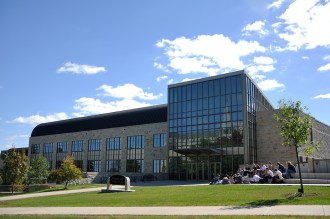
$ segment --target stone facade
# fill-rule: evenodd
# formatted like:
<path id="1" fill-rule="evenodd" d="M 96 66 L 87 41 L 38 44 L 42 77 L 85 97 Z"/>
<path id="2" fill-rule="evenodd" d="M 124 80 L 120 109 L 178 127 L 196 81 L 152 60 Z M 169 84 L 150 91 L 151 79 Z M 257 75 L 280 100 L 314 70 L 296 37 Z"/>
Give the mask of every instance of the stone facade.
<path id="1" fill-rule="evenodd" d="M 259 164 L 267 164 L 270 160 L 274 164 L 280 161 L 283 165 L 288 161 L 294 162 L 296 159 L 295 152 L 294 148 L 287 147 L 282 145 L 282 138 L 278 129 L 276 120 L 274 119 L 274 115 L 276 111 L 272 110 L 268 111 L 261 111 L 256 113 L 257 147 L 258 148 L 257 153 L 257 159 Z"/>
<path id="2" fill-rule="evenodd" d="M 168 163 L 168 144 L 159 148 L 153 148 L 153 134 L 167 133 L 167 123 L 153 123 L 151 124 L 139 125 L 106 129 L 86 131 L 82 132 L 69 133 L 34 137 L 30 137 L 30 145 L 36 144 L 40 144 L 40 154 L 42 154 L 43 148 L 45 143 L 53 143 L 54 147 L 52 155 L 52 166 L 54 170 L 56 163 L 56 146 L 57 142 L 68 141 L 68 153 L 71 154 L 71 142 L 75 140 L 83 140 L 84 144 L 83 149 L 83 172 L 87 171 L 88 144 L 88 140 L 93 139 L 101 139 L 101 151 L 100 155 L 101 157 L 100 174 L 107 175 L 110 173 L 105 173 L 106 153 L 106 139 L 113 137 L 120 137 L 121 141 L 121 167 L 119 174 L 129 175 L 131 174 L 126 172 L 127 141 L 127 136 L 135 136 L 140 135 L 144 136 L 144 171 L 141 175 L 150 173 L 151 175 L 153 172 L 153 160 L 166 160 Z M 165 178 L 168 176 L 163 176 L 161 173 L 157 178 Z M 133 175 L 138 176 L 138 173 L 130 173 Z M 30 146 L 29 150 L 31 150 Z"/>
<path id="3" fill-rule="evenodd" d="M 257 112 L 257 129 L 256 127 L 257 132 L 258 162 L 261 163 L 267 163 L 270 161 L 274 164 L 278 162 L 285 164 L 286 161 L 291 161 L 296 164 L 295 148 L 282 145 L 283 139 L 280 134 L 277 124 L 279 123 L 274 119 L 274 115 L 278 110 L 273 110 L 269 111 L 265 111 Z M 319 146 L 319 150 L 314 152 L 312 155 L 307 156 L 301 151 L 299 152 L 300 162 L 305 163 L 302 167 L 306 166 L 307 163 L 309 163 L 313 160 L 318 159 L 330 159 L 330 127 L 314 119 L 313 120 L 313 126 L 310 141 L 312 137 L 314 142 L 320 142 Z M 312 170 L 310 170 L 306 168 L 306 172 L 315 172 Z"/>

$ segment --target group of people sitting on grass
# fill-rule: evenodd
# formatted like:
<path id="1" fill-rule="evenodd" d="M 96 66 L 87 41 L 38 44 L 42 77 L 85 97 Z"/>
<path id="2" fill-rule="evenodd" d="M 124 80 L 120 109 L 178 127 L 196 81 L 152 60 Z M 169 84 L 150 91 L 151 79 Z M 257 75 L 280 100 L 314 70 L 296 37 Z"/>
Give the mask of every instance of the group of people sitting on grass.
<path id="1" fill-rule="evenodd" d="M 292 174 L 297 172 L 294 166 L 289 160 L 287 163 L 287 169 L 279 162 L 277 162 L 277 167 L 273 167 L 273 164 L 269 161 L 267 165 L 265 164 L 261 165 L 261 166 L 257 164 L 253 164 L 251 168 L 248 164 L 244 169 L 239 168 L 236 174 L 229 176 L 222 176 L 218 175 L 218 176 L 212 178 L 210 185 L 223 184 L 235 184 L 266 183 L 284 183 L 283 178 L 293 178 Z"/>

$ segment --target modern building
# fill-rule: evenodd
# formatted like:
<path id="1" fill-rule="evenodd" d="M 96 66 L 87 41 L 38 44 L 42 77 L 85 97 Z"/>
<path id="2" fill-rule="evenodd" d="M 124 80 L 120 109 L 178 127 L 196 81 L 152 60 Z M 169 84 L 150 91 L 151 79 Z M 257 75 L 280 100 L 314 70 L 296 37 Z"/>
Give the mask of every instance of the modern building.
<path id="1" fill-rule="evenodd" d="M 64 157 L 69 154 L 74 156 L 75 164 L 85 172 L 95 172 L 99 175 L 120 174 L 139 177 L 151 175 L 161 179 L 190 180 L 209 180 L 213 174 L 232 174 L 242 165 L 246 164 L 259 163 L 295 160 L 295 155 L 290 148 L 284 148 L 281 144 L 281 139 L 273 115 L 276 111 L 252 79 L 243 70 L 230 73 L 169 85 L 168 90 L 168 104 L 85 117 L 41 124 L 35 127 L 32 132 L 29 144 L 29 150 L 30 160 L 39 155 L 46 157 L 52 169 L 59 167 Z M 313 128 L 316 138 L 325 139 L 321 146 L 323 153 L 317 155 L 330 159 L 330 127 L 315 120 L 319 131 Z"/>

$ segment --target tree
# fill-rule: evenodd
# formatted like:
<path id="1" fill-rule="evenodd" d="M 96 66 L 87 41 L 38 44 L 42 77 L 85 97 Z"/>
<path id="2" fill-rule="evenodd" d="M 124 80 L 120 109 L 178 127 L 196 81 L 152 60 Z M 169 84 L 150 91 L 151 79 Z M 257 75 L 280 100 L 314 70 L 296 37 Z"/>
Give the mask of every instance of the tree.
<path id="1" fill-rule="evenodd" d="M 30 180 L 31 180 L 35 183 L 43 183 L 44 179 L 47 179 L 50 173 L 49 169 L 49 165 L 48 162 L 46 158 L 42 156 L 37 156 L 32 162 L 30 167 L 29 169 L 29 173 L 28 173 Z"/>
<path id="2" fill-rule="evenodd" d="M 71 156 L 69 155 L 65 157 L 60 167 L 59 168 L 54 170 L 51 174 L 51 178 L 59 182 L 64 182 L 65 184 L 65 189 L 67 189 L 67 187 L 68 183 L 81 178 L 82 174 L 81 170 L 77 167 L 76 167 L 74 163 L 74 158 Z"/>
<path id="3" fill-rule="evenodd" d="M 312 141 L 310 145 L 307 144 L 311 132 L 312 124 L 312 117 L 307 113 L 303 111 L 308 109 L 305 107 L 301 107 L 301 102 L 299 101 L 295 102 L 290 100 L 289 101 L 281 100 L 279 103 L 279 112 L 274 115 L 275 118 L 278 123 L 278 127 L 283 138 L 284 138 L 283 145 L 293 147 L 295 148 L 297 162 L 298 164 L 298 169 L 301 188 L 297 192 L 304 193 L 303 185 L 301 175 L 300 164 L 298 154 L 300 152 L 300 148 L 304 150 L 305 154 L 312 154 L 317 147 L 317 145 L 314 145 Z"/>
<path id="4" fill-rule="evenodd" d="M 28 170 L 28 159 L 24 151 L 21 152 L 17 151 L 15 147 L 13 147 L 6 152 L 2 154 L 3 164 L 3 168 L 1 171 L 2 178 L 5 185 L 11 185 L 11 192 L 13 193 L 15 189 L 15 188 L 20 191 L 22 191 L 24 187 L 24 180 L 26 179 Z"/>

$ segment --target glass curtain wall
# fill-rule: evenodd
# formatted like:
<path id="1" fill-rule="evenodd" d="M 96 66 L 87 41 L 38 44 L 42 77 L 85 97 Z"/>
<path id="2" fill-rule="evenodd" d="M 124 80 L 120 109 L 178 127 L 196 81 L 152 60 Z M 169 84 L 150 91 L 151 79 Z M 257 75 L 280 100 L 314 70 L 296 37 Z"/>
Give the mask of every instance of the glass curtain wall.
<path id="1" fill-rule="evenodd" d="M 247 118 L 246 118 L 248 133 L 247 149 L 248 157 L 248 161 L 245 163 L 257 163 L 257 154 L 256 121 L 256 112 L 259 111 L 268 110 L 273 109 L 272 105 L 269 102 L 249 77 L 245 77 L 246 89 L 246 107 L 247 111 L 246 112 Z"/>
<path id="2" fill-rule="evenodd" d="M 170 179 L 176 179 L 207 180 L 216 174 L 230 174 L 238 168 L 238 165 L 244 163 L 243 130 L 243 97 L 242 74 L 229 77 L 216 77 L 206 80 L 170 86 L 168 91 L 169 121 L 169 137 L 170 157 L 169 161 Z M 217 149 L 221 153 L 213 153 L 213 149 Z"/>

